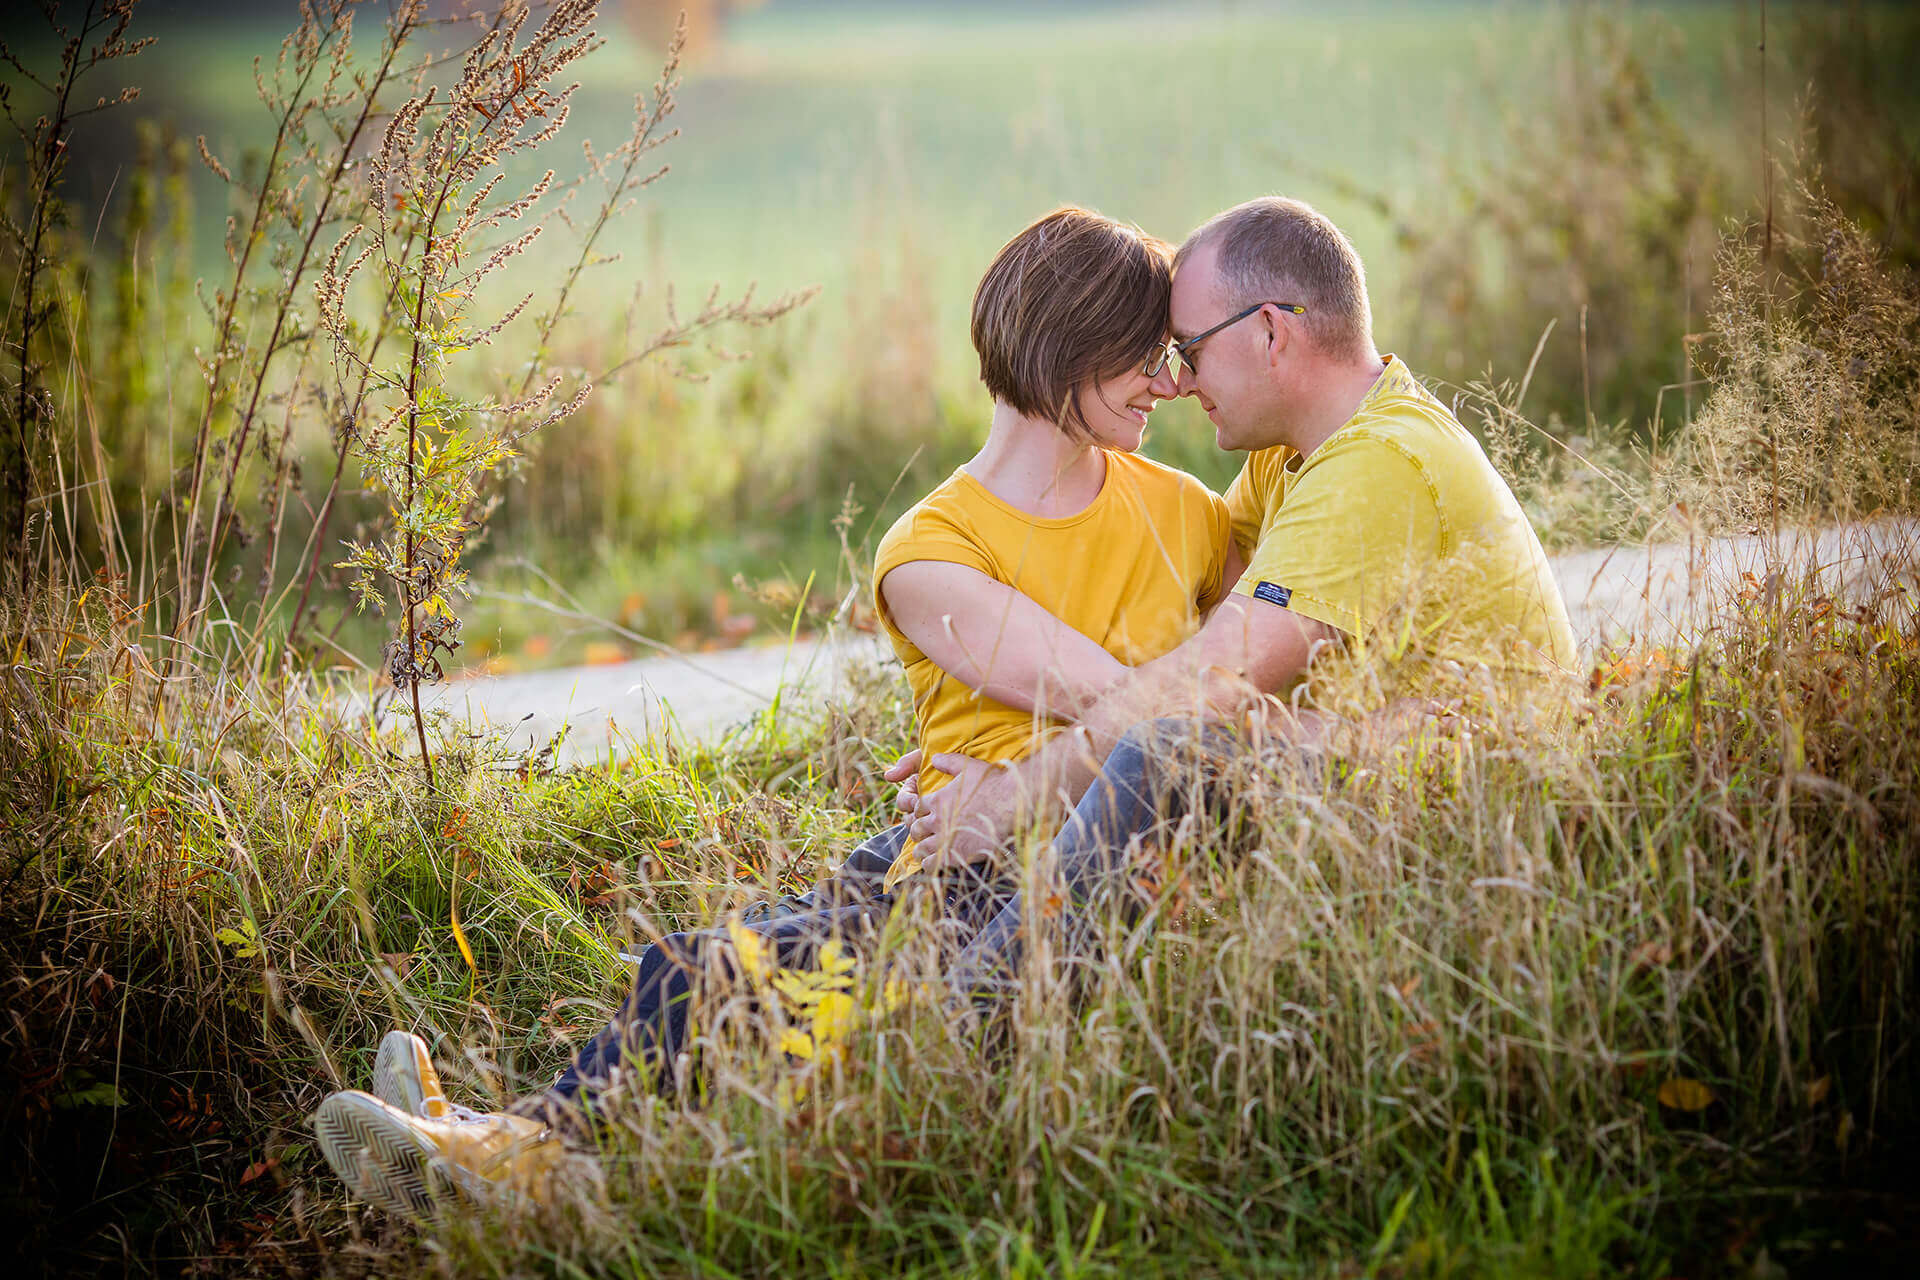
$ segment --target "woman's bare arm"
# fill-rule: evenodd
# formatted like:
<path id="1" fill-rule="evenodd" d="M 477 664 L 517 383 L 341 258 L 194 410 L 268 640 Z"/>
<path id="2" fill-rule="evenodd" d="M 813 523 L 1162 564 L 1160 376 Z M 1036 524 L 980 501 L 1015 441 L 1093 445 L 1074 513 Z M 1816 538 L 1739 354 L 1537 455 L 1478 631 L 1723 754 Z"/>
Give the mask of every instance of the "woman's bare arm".
<path id="1" fill-rule="evenodd" d="M 878 585 L 896 627 L 939 667 L 972 688 L 1014 708 L 1074 721 L 1129 670 L 1092 639 L 1066 625 L 1024 594 L 969 567 L 941 561 L 912 561 L 891 569 Z"/>

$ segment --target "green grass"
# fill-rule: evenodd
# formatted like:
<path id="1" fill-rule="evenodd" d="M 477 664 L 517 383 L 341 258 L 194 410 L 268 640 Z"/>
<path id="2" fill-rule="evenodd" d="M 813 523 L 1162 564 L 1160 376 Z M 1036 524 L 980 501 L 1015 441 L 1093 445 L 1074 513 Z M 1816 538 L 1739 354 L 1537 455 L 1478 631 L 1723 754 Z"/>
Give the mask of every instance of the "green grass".
<path id="1" fill-rule="evenodd" d="M 763 1274 L 822 1264 L 832 1274 L 1116 1274 L 1175 1267 L 1204 1274 L 1713 1274 L 1759 1256 L 1873 1260 L 1891 1246 L 1845 1206 L 1894 1214 L 1892 1169 L 1915 1132 L 1912 981 L 1920 912 L 1915 856 L 1920 640 L 1911 620 L 1850 621 L 1795 593 L 1778 605 L 1757 594 L 1734 604 L 1690 661 L 1652 664 L 1565 718 L 1494 703 L 1415 743 L 1356 742 L 1348 781 L 1266 766 L 1236 782 L 1236 825 L 1172 844 L 1152 932 L 1121 937 L 1077 999 L 1041 965 L 1013 1004 L 1010 1039 L 989 1049 L 932 1003 L 872 1013 L 838 1060 L 783 1064 L 754 1030 L 770 1012 L 708 1022 L 697 1095 L 620 1113 L 603 1154 L 610 1196 L 541 1218 L 481 1219 L 435 1233 L 432 1252 L 378 1230 L 370 1239 L 383 1274 Z M 396 1024 L 428 1034 L 458 1096 L 482 1106 L 539 1085 L 612 1009 L 624 970 L 611 950 L 808 882 L 884 817 L 876 771 L 902 743 L 903 691 L 882 679 L 824 721 L 786 717 L 711 751 L 526 778 L 456 738 L 440 747 L 441 795 L 351 725 L 231 690 L 146 738 L 142 682 L 115 673 L 99 600 L 52 626 L 10 630 L 25 645 L 8 681 L 8 826 L 32 860 L 10 891 L 7 966 L 18 996 L 9 1050 L 25 1068 L 13 1115 L 30 1220 L 69 1225 L 28 1242 L 75 1266 L 128 1249 L 146 1263 L 252 1247 L 311 1268 L 365 1232 L 309 1146 L 300 1119 L 329 1087 L 364 1085 L 378 1034 Z M 907 929 L 856 988 L 930 964 Z M 1712 1101 L 1697 1113 L 1662 1104 L 1663 1085 L 1700 1081 Z M 469 969 L 450 930 L 454 886 L 476 967 Z"/>
<path id="2" fill-rule="evenodd" d="M 758 282 L 770 291 L 823 282 L 836 311 L 873 283 L 862 262 L 871 242 L 912 241 L 931 273 L 946 353 L 965 352 L 964 303 L 991 252 L 1026 221 L 1062 201 L 1084 202 L 1175 240 L 1211 213 L 1256 193 L 1282 188 L 1319 204 L 1352 233 L 1380 282 L 1382 320 L 1394 320 L 1395 244 L 1375 210 L 1341 191 L 1340 178 L 1407 198 L 1421 193 L 1431 155 L 1472 158 L 1500 145 L 1503 116 L 1536 112 L 1566 91 L 1553 57 L 1567 39 L 1561 16 L 1533 8 L 1472 4 L 1372 4 L 1331 12 L 1304 5 L 1077 6 L 1049 13 L 1019 6 L 988 6 L 961 17 L 948 8 L 776 3 L 737 19 L 729 43 L 689 70 L 669 177 L 650 194 L 647 225 L 627 234 L 633 272 L 607 274 L 605 299 L 617 302 L 634 276 L 688 291 Z M 1664 101 L 1713 156 L 1751 167 L 1755 16 L 1736 5 L 1631 6 L 1637 42 Z M 252 96 L 250 58 L 274 52 L 280 25 L 160 26 L 165 65 L 151 68 L 143 110 L 176 117 L 228 154 L 252 145 L 269 123 Z M 633 94 L 656 77 L 659 56 L 609 20 L 609 45 L 581 66 L 582 88 L 569 136 L 619 135 Z M 1789 121 L 1800 90 L 1794 7 L 1774 13 L 1775 113 Z"/>

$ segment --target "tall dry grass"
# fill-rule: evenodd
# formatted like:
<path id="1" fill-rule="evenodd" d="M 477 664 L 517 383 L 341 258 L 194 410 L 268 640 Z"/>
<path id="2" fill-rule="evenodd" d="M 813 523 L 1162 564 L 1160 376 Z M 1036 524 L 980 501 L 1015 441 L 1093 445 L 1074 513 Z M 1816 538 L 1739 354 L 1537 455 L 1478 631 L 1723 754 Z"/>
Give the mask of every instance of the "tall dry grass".
<path id="1" fill-rule="evenodd" d="M 1336 770 L 1249 759 L 1233 786 L 1233 821 L 1185 820 L 1138 872 L 1155 905 L 1137 928 L 1110 927 L 1094 966 L 1056 964 L 1037 913 L 1034 961 L 1003 1019 L 964 1020 L 928 994 L 939 974 L 912 904 L 860 964 L 708 993 L 684 1090 L 618 1110 L 601 1149 L 606 1195 L 567 1196 L 552 1212 L 460 1216 L 421 1236 L 360 1215 L 312 1154 L 302 1119 L 327 1089 L 364 1084 L 378 1033 L 395 1024 L 427 1034 L 459 1098 L 487 1106 L 540 1084 L 613 1009 L 625 971 L 613 951 L 810 882 L 886 814 L 875 770 L 899 748 L 909 712 L 898 682 L 883 674 L 822 719 L 770 715 L 711 751 L 644 747 L 623 765 L 559 773 L 452 732 L 440 741 L 436 789 L 397 750 L 304 682 L 208 671 L 183 716 L 158 727 L 141 714 L 157 675 L 140 661 L 141 613 L 106 583 L 6 606 L 6 751 L 8 1155 L 34 1256 L 66 1271 L 201 1258 L 216 1269 L 368 1267 L 390 1273 L 649 1275 L 693 1270 L 1073 1274 L 1161 1269 L 1427 1275 L 1715 1272 L 1766 1257 L 1865 1266 L 1899 1257 L 1900 1158 L 1913 1134 L 1920 639 L 1909 590 L 1842 596 L 1815 566 L 1777 563 L 1680 644 L 1611 661 L 1571 709 L 1485 692 L 1418 737 L 1355 739 Z M 1808 349 L 1886 327 L 1781 288 L 1730 246 L 1724 315 L 1798 315 L 1797 347 L 1732 323 L 1715 341 L 1731 361 L 1695 427 L 1727 422 L 1746 367 L 1764 368 L 1780 429 L 1825 425 L 1833 365 Z M 1772 453 L 1725 449 L 1708 481 L 1735 496 L 1772 481 Z M 1872 255 L 1848 259 L 1861 306 L 1912 295 L 1912 280 Z M 457 884 L 471 963 L 448 927 Z M 1892 563 L 1912 581 L 1910 535 Z"/>
<path id="2" fill-rule="evenodd" d="M 307 1144 L 300 1119 L 330 1087 L 363 1086 L 378 1033 L 393 1024 L 427 1033 L 458 1096 L 485 1106 L 537 1085 L 612 1010 L 624 972 L 611 951 L 809 881 L 880 817 L 873 770 L 896 747 L 906 707 L 889 685 L 832 723 L 769 725 L 707 756 L 640 755 L 621 767 L 542 776 L 476 748 L 443 748 L 437 795 L 360 728 L 266 689 L 225 688 L 161 739 L 133 732 L 142 676 L 113 644 L 112 606 L 94 597 L 50 627 L 9 623 L 8 722 L 10 1155 L 33 1222 L 66 1224 L 19 1241 L 66 1266 L 256 1253 L 311 1267 L 368 1231 L 384 1270 L 645 1274 L 709 1266 L 753 1274 L 831 1259 L 833 1269 L 1110 1271 L 1183 1256 L 1220 1272 L 1289 1257 L 1311 1272 L 1384 1261 L 1402 1273 L 1587 1273 L 1711 1263 L 1746 1213 L 1791 1247 L 1821 1234 L 1767 1199 L 1783 1187 L 1885 1207 L 1889 1172 L 1914 1130 L 1915 789 L 1920 642 L 1911 614 L 1850 612 L 1805 582 L 1779 611 L 1753 591 L 1687 656 L 1615 669 L 1572 719 L 1489 701 L 1416 742 L 1356 743 L 1339 777 L 1259 765 L 1235 782 L 1235 824 L 1185 823 L 1148 867 L 1159 905 L 1089 973 L 1052 969 L 1043 946 L 1005 1024 L 984 1032 L 924 998 L 893 1005 L 882 986 L 938 976 L 906 917 L 845 991 L 852 1003 L 828 1030 L 763 989 L 717 996 L 702 1013 L 692 1089 L 620 1111 L 606 1146 L 611 1201 L 564 1204 L 554 1219 L 482 1216 L 449 1225 L 425 1255 L 352 1211 Z M 476 965 L 470 971 L 445 927 L 456 880 Z M 815 1035 L 804 1063 L 775 1051 L 795 1026 Z"/>
<path id="3" fill-rule="evenodd" d="M 1765 232 L 1728 238 L 1722 245 L 1712 314 L 1711 392 L 1677 444 L 1671 487 L 1678 501 L 1711 527 L 1756 527 L 1914 511 L 1920 466 L 1920 294 L 1909 271 L 1888 260 L 1888 251 L 1848 218 L 1818 186 L 1794 190 L 1785 225 L 1769 246 Z"/>

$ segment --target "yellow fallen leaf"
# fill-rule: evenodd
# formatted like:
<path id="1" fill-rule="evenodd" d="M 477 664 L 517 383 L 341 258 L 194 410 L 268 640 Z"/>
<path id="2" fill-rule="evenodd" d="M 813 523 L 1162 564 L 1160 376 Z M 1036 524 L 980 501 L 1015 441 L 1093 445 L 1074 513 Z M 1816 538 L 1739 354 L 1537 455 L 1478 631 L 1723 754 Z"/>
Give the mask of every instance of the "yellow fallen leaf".
<path id="1" fill-rule="evenodd" d="M 831 939 L 821 948 L 818 959 L 820 971 L 826 974 L 835 975 L 852 970 L 855 966 L 854 960 L 847 954 L 841 942 L 837 939 Z"/>
<path id="2" fill-rule="evenodd" d="M 1836 1132 L 1836 1148 L 1844 1154 L 1847 1150 L 1854 1125 L 1853 1115 L 1850 1110 L 1842 1113 Z"/>
<path id="3" fill-rule="evenodd" d="M 1668 1079 L 1659 1086 L 1657 1097 L 1661 1105 L 1678 1111 L 1697 1112 L 1705 1109 L 1716 1100 L 1712 1090 L 1700 1081 L 1689 1078 L 1676 1077 Z"/>
<path id="4" fill-rule="evenodd" d="M 796 1010 L 813 1009 L 825 995 L 843 991 L 852 984 L 852 978 L 846 975 L 824 973 L 815 971 L 782 969 L 772 975 L 771 984 Z"/>
<path id="5" fill-rule="evenodd" d="M 613 642 L 589 642 L 584 648 L 584 664 L 590 666 L 622 664 L 628 660 L 628 654 L 622 646 Z"/>
<path id="6" fill-rule="evenodd" d="M 1823 1075 L 1809 1084 L 1807 1088 L 1807 1102 L 1809 1106 L 1817 1106 L 1827 1097 L 1831 1090 L 1832 1080 L 1831 1075 Z"/>
<path id="7" fill-rule="evenodd" d="M 841 992 L 827 992 L 821 996 L 815 1008 L 812 1024 L 813 1038 L 816 1044 L 824 1046 L 843 1044 L 854 1030 L 859 1009 L 853 998 Z"/>
<path id="8" fill-rule="evenodd" d="M 772 969 L 765 940 L 759 935 L 734 922 L 729 922 L 727 926 L 730 939 L 740 959 L 742 969 L 753 979 L 764 979 Z"/>

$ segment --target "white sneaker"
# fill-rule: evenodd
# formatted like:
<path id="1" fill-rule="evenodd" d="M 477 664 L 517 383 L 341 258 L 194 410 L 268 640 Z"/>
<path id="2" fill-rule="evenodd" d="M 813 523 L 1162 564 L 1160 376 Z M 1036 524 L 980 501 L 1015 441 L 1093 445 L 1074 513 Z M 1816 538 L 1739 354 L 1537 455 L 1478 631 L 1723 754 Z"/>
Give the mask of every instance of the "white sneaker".
<path id="1" fill-rule="evenodd" d="M 324 1100 L 312 1118 L 320 1150 L 332 1168 L 357 1196 L 386 1211 L 413 1218 L 431 1217 L 450 1202 L 490 1203 L 516 1194 L 544 1204 L 551 1199 L 554 1175 L 568 1155 L 560 1141 L 539 1121 L 504 1113 L 483 1113 L 448 1104 L 445 1117 L 429 1118 L 407 1113 L 381 1099 L 357 1090 L 334 1093 Z"/>
<path id="2" fill-rule="evenodd" d="M 374 1096 L 410 1115 L 433 1119 L 448 1116 L 450 1105 L 425 1042 L 421 1037 L 399 1030 L 392 1030 L 383 1038 L 374 1064 L 371 1091 Z"/>

